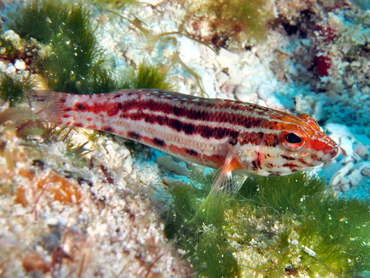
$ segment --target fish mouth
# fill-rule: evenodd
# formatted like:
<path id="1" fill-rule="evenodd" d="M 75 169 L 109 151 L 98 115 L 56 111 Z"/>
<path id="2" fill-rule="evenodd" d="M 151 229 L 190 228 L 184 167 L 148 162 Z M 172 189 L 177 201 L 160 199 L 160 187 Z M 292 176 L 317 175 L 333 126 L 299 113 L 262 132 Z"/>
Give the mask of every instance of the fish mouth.
<path id="1" fill-rule="evenodd" d="M 331 159 L 335 158 L 338 154 L 339 153 L 339 149 L 338 146 L 335 145 L 329 154 L 331 155 Z"/>
<path id="2" fill-rule="evenodd" d="M 339 149 L 335 142 L 333 145 L 331 141 L 330 143 L 328 143 L 322 151 L 321 155 L 320 155 L 322 163 L 330 160 L 337 156 L 339 152 Z M 321 152 L 320 150 L 319 154 Z"/>

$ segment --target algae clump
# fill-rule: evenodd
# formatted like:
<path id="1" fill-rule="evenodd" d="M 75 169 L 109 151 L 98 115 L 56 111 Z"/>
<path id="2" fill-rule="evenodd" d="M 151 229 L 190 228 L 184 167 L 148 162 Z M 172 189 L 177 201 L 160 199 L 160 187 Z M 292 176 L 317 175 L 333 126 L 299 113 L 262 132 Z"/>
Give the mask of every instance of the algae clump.
<path id="1" fill-rule="evenodd" d="M 245 40 L 257 42 L 265 38 L 268 28 L 269 21 L 273 19 L 273 15 L 271 2 L 264 0 L 253 1 L 249 0 L 222 0 L 220 1 L 208 0 L 202 1 L 186 1 L 186 9 L 189 15 L 189 18 L 195 18 L 195 25 L 198 25 L 197 20 L 201 22 L 205 21 L 209 23 L 211 36 L 205 34 L 205 39 L 211 41 L 217 48 L 224 47 L 227 41 L 231 38 L 236 38 L 236 40 L 241 41 Z"/>
<path id="2" fill-rule="evenodd" d="M 102 51 L 94 34 L 95 30 L 90 18 L 90 13 L 87 8 L 78 3 L 72 4 L 59 1 L 32 1 L 22 7 L 14 20 L 9 26 L 24 39 L 34 38 L 40 43 L 44 45 L 45 54 L 39 60 L 38 70 L 43 76 L 50 89 L 63 92 L 83 94 L 108 92 L 116 87 L 115 81 L 109 77 L 109 69 Z"/>
<path id="3" fill-rule="evenodd" d="M 133 67 L 125 73 L 114 74 L 113 62 L 108 59 L 99 45 L 98 40 L 95 34 L 97 27 L 92 22 L 91 13 L 86 4 L 45 0 L 43 1 L 32 1 L 22 7 L 9 26 L 24 39 L 29 40 L 34 39 L 42 46 L 43 54 L 39 55 L 37 71 L 44 79 L 49 89 L 56 91 L 79 94 L 104 93 L 123 88 L 145 88 L 170 89 L 171 85 L 166 79 L 165 74 L 160 71 L 158 66 L 145 62 L 136 71 Z"/>
<path id="4" fill-rule="evenodd" d="M 370 268 L 370 201 L 339 198 L 327 189 L 324 181 L 308 174 L 299 173 L 287 177 L 271 178 L 249 178 L 236 196 L 219 194 L 207 196 L 207 189 L 199 189 L 192 185 L 179 184 L 169 190 L 173 198 L 172 206 L 166 217 L 166 235 L 171 239 L 175 239 L 178 248 L 185 251 L 187 257 L 193 265 L 198 277 L 215 277 L 216 271 L 219 277 L 282 277 L 286 275 L 302 275 L 326 277 L 366 277 L 366 273 Z M 210 187 L 211 179 L 206 183 L 206 188 Z"/>

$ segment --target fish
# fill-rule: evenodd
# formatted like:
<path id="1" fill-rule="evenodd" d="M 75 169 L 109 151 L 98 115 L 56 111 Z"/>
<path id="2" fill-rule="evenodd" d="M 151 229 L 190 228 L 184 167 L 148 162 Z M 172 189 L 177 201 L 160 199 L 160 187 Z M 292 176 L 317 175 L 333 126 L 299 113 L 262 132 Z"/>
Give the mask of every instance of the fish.
<path id="1" fill-rule="evenodd" d="M 34 91 L 31 97 L 32 111 L 46 121 L 65 126 L 80 127 L 107 132 L 136 141 L 192 163 L 218 169 L 212 191 L 224 188 L 235 172 L 241 178 L 241 183 L 249 176 L 283 176 L 306 170 L 331 160 L 338 154 L 338 146 L 320 127 L 314 119 L 306 114 L 295 115 L 251 103 L 222 99 L 205 98 L 173 92 L 153 89 L 127 89 L 101 94 L 81 95 L 47 91 Z"/>

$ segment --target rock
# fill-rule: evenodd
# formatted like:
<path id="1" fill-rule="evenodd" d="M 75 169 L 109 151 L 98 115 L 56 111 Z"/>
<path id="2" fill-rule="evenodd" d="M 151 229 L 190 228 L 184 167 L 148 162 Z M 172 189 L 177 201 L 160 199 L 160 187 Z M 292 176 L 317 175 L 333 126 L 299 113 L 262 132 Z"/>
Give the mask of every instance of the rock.
<path id="1" fill-rule="evenodd" d="M 225 84 L 225 83 L 229 82 L 230 78 L 227 74 L 223 72 L 219 72 L 216 76 L 217 82 L 221 84 Z"/>
<path id="2" fill-rule="evenodd" d="M 349 128 L 345 125 L 333 123 L 330 123 L 324 126 L 329 131 L 330 135 L 330 136 L 334 141 L 338 143 L 340 142 L 340 138 L 345 136 L 350 137 L 354 136 L 352 134 L 352 133 Z"/>
<path id="3" fill-rule="evenodd" d="M 350 175 L 348 176 L 348 180 L 349 179 L 352 186 L 353 187 L 354 187 L 359 184 L 360 184 L 362 177 L 362 176 L 359 170 L 356 170 L 352 171 Z"/>
<path id="4" fill-rule="evenodd" d="M 354 164 L 351 162 L 349 163 L 348 163 L 337 172 L 332 178 L 329 184 L 331 185 L 329 186 L 336 186 L 343 183 L 342 180 L 347 173 L 353 168 Z"/>
<path id="5" fill-rule="evenodd" d="M 233 95 L 234 87 L 232 84 L 225 83 L 227 84 L 222 85 L 221 90 L 222 92 L 230 98 L 230 95 L 231 97 Z"/>
<path id="6" fill-rule="evenodd" d="M 16 59 L 14 65 L 15 68 L 19 70 L 23 70 L 22 71 L 26 70 L 27 66 L 25 62 L 22 60 Z"/>
<path id="7" fill-rule="evenodd" d="M 12 30 L 8 30 L 4 32 L 4 36 L 5 40 L 10 40 L 14 45 L 18 45 L 20 42 L 20 38 L 18 34 L 17 34 Z"/>
<path id="8" fill-rule="evenodd" d="M 264 83 L 259 86 L 257 92 L 258 96 L 266 103 L 268 107 L 275 109 L 282 110 L 286 110 L 287 106 L 282 103 L 283 99 L 284 98 L 278 98 L 276 93 L 275 92 L 275 87 L 271 85 L 273 84 Z"/>
<path id="9" fill-rule="evenodd" d="M 344 151 L 345 155 L 350 156 L 354 155 L 353 154 L 353 146 L 352 142 L 349 137 L 341 137 L 340 140 L 339 144 L 340 148 Z"/>
<path id="10" fill-rule="evenodd" d="M 366 155 L 367 155 L 369 151 L 369 147 L 365 145 L 360 142 L 357 142 L 357 143 L 354 148 L 354 152 L 360 156 L 362 158 Z"/>
<path id="11" fill-rule="evenodd" d="M 312 116 L 316 121 L 319 121 L 324 118 L 324 115 L 323 108 L 326 104 L 325 101 L 318 101 L 315 103 L 314 112 Z"/>
<path id="12" fill-rule="evenodd" d="M 10 64 L 8 64 L 7 68 L 5 70 L 5 74 L 10 75 L 12 75 L 16 73 L 16 67 L 15 69 L 14 65 Z"/>
<path id="13" fill-rule="evenodd" d="M 189 64 L 192 61 L 196 61 L 200 60 L 200 57 L 199 44 L 192 40 L 186 37 L 180 37 L 178 38 L 179 44 L 179 51 L 181 59 L 185 64 Z"/>
<path id="14" fill-rule="evenodd" d="M 240 59 L 239 55 L 231 52 L 223 48 L 221 48 L 221 49 L 218 56 L 216 56 L 216 61 L 220 64 L 220 68 L 229 70 L 228 71 L 228 73 L 231 78 L 230 83 L 233 84 L 240 84 L 242 80 L 242 74 L 240 74 L 241 70 L 239 67 L 240 63 Z"/>
<path id="15" fill-rule="evenodd" d="M 7 67 L 7 64 L 5 62 L 1 61 L 0 62 L 0 72 L 4 72 Z"/>
<path id="16" fill-rule="evenodd" d="M 187 168 L 185 164 L 183 162 L 179 163 L 175 163 L 172 159 L 172 157 L 167 155 L 162 155 L 164 156 L 159 156 L 156 160 L 156 162 L 159 167 L 160 168 L 166 170 L 175 174 L 185 176 L 189 176 L 190 172 Z"/>
<path id="17" fill-rule="evenodd" d="M 351 190 L 351 188 L 349 184 L 344 184 L 340 186 L 340 190 L 344 193 L 350 190 Z"/>
<path id="18" fill-rule="evenodd" d="M 366 177 L 370 177 L 370 167 L 363 167 L 361 171 L 361 174 Z"/>
<path id="19" fill-rule="evenodd" d="M 235 98 L 240 101 L 246 102 L 250 102 L 255 103 L 258 101 L 258 97 L 257 93 L 253 92 L 247 88 L 243 86 L 238 86 L 235 91 Z"/>

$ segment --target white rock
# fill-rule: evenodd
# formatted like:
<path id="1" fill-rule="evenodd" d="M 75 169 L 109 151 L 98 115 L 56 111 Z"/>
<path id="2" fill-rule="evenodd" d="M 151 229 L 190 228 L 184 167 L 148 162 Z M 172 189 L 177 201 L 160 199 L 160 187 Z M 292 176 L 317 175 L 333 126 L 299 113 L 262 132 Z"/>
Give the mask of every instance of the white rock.
<path id="1" fill-rule="evenodd" d="M 345 136 L 350 138 L 353 137 L 353 136 L 349 128 L 345 125 L 333 123 L 330 123 L 325 126 L 326 127 L 324 128 L 330 132 L 330 136 L 335 142 L 339 143 L 341 138 L 341 137 L 345 137 Z"/>
<path id="2" fill-rule="evenodd" d="M 4 32 L 4 37 L 6 40 L 10 40 L 13 44 L 19 44 L 20 42 L 20 38 L 18 34 L 17 34 L 12 30 L 8 30 Z"/>
<path id="3" fill-rule="evenodd" d="M 12 64 L 8 64 L 7 68 L 5 70 L 5 74 L 10 75 L 12 75 L 16 73 L 16 69 Z"/>
<path id="4" fill-rule="evenodd" d="M 339 145 L 341 149 L 345 152 L 345 155 L 350 156 L 354 155 L 353 154 L 353 144 L 350 139 L 351 138 L 345 137 L 341 137 L 340 140 Z"/>
<path id="5" fill-rule="evenodd" d="M 133 160 L 131 155 L 130 155 L 128 156 L 127 156 L 123 164 L 123 167 L 127 173 L 131 173 L 132 171 Z"/>
<path id="6" fill-rule="evenodd" d="M 230 68 L 235 67 L 235 65 L 239 64 L 240 60 L 239 55 L 238 55 L 227 50 L 223 48 L 221 48 L 221 49 L 218 56 L 216 58 L 222 68 Z"/>
<path id="7" fill-rule="evenodd" d="M 330 131 L 330 132 L 334 134 L 335 133 L 344 136 L 348 136 L 348 137 L 352 136 L 352 134 L 349 128 L 345 125 L 334 123 L 330 123 L 326 125 L 326 129 Z"/>
<path id="8" fill-rule="evenodd" d="M 264 83 L 259 86 L 257 92 L 258 96 L 266 103 L 268 107 L 280 110 L 286 110 L 286 109 L 285 105 L 282 104 L 279 98 L 276 97 L 275 91 L 275 87 L 268 83 Z"/>
<path id="9" fill-rule="evenodd" d="M 14 65 L 15 68 L 19 70 L 26 70 L 27 66 L 25 62 L 22 60 L 16 59 Z"/>
<path id="10" fill-rule="evenodd" d="M 211 98 L 215 98 L 217 94 L 216 95 L 215 86 L 215 81 L 213 77 L 206 71 L 201 71 L 203 72 L 197 71 L 202 77 L 202 82 L 208 97 Z"/>
<path id="11" fill-rule="evenodd" d="M 235 88 L 232 84 L 229 84 L 227 83 L 222 85 L 221 90 L 226 96 L 228 96 L 229 99 L 233 97 L 233 92 Z"/>
<path id="12" fill-rule="evenodd" d="M 221 72 L 217 74 L 216 78 L 217 80 L 220 84 L 220 85 L 224 84 L 228 82 L 230 78 L 226 73 L 222 72 Z"/>
<path id="13" fill-rule="evenodd" d="M 320 121 L 323 117 L 323 108 L 326 104 L 326 102 L 324 101 L 318 101 L 315 103 L 314 114 L 312 116 L 316 121 Z"/>
<path id="14" fill-rule="evenodd" d="M 351 186 L 347 183 L 348 184 L 344 184 L 340 186 L 340 190 L 344 193 L 350 190 L 351 190 Z"/>
<path id="15" fill-rule="evenodd" d="M 227 50 L 222 48 L 218 56 L 216 56 L 216 59 L 219 64 L 220 69 L 221 68 L 226 68 L 228 69 L 228 73 L 230 77 L 231 78 L 230 83 L 235 85 L 240 84 L 242 80 L 242 76 L 245 76 L 245 72 L 241 73 L 240 64 L 240 56 Z"/>
<path id="16" fill-rule="evenodd" d="M 353 168 L 354 164 L 351 162 L 349 163 L 348 163 L 337 172 L 332 178 L 329 184 L 331 185 L 329 186 L 335 186 L 341 184 L 342 182 L 343 177 Z"/>
<path id="17" fill-rule="evenodd" d="M 369 147 L 365 145 L 360 142 L 359 142 L 355 145 L 354 150 L 354 152 L 361 157 L 364 157 L 367 153 L 368 155 L 369 149 Z"/>
<path id="18" fill-rule="evenodd" d="M 349 176 L 348 175 L 348 179 L 349 179 L 352 186 L 353 187 L 354 187 L 359 184 L 360 184 L 361 180 L 363 176 L 361 174 L 359 170 L 355 170 L 354 171 L 353 170 Z"/>
<path id="19" fill-rule="evenodd" d="M 258 97 L 257 93 L 253 92 L 247 88 L 243 86 L 240 86 L 236 89 L 235 94 L 236 99 L 245 102 L 250 102 L 255 103 L 258 101 Z"/>
<path id="20" fill-rule="evenodd" d="M 46 219 L 46 223 L 49 227 L 53 227 L 58 226 L 59 222 L 58 218 L 55 217 L 51 217 Z"/>
<path id="21" fill-rule="evenodd" d="M 363 167 L 361 170 L 361 175 L 365 176 L 366 177 L 370 177 L 370 167 Z"/>
<path id="22" fill-rule="evenodd" d="M 200 58 L 199 43 L 197 43 L 193 40 L 190 39 L 186 37 L 180 37 L 178 38 L 179 44 L 179 50 L 180 56 L 182 60 L 185 64 L 187 64 L 191 61 L 196 61 L 200 60 Z"/>
<path id="23" fill-rule="evenodd" d="M 7 63 L 3 62 L 5 61 L 0 61 L 0 72 L 4 72 L 7 67 Z"/>

